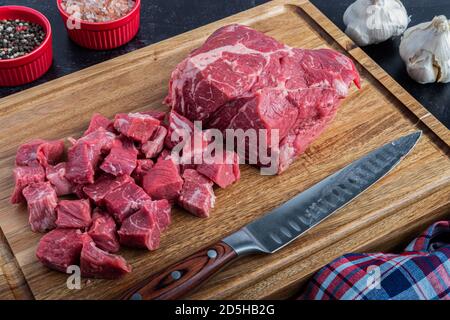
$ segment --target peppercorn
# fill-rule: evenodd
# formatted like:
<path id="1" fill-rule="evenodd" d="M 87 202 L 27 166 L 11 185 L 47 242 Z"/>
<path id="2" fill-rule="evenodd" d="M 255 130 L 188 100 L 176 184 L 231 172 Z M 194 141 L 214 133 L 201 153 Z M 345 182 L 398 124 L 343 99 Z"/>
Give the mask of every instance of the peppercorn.
<path id="1" fill-rule="evenodd" d="M 46 33 L 41 25 L 22 20 L 16 19 L 14 20 L 0 20 L 0 60 L 12 59 L 24 56 L 30 53 L 40 46 L 46 37 Z"/>

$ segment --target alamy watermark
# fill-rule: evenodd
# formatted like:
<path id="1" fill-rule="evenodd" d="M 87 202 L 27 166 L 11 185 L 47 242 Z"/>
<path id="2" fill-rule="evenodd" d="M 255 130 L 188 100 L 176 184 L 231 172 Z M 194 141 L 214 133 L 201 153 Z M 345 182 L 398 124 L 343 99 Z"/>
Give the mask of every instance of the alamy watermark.
<path id="1" fill-rule="evenodd" d="M 251 128 L 246 130 L 240 129 L 227 129 L 223 131 L 216 129 L 202 130 L 202 121 L 194 121 L 194 132 L 180 128 L 173 131 L 169 139 L 176 144 L 172 150 L 171 155 L 172 160 L 182 165 L 191 164 L 236 164 L 234 163 L 256 165 L 261 167 L 260 171 L 262 175 L 274 175 L 278 173 L 280 144 L 279 129 L 255 129 Z M 235 154 L 228 151 L 235 151 L 239 158 L 235 159 Z"/>

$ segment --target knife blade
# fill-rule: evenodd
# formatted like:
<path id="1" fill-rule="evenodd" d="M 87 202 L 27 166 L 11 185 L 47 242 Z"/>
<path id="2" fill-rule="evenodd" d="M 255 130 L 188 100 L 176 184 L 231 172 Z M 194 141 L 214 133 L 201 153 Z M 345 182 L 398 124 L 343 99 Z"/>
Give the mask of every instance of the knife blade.
<path id="1" fill-rule="evenodd" d="M 420 130 L 385 145 L 373 151 L 350 164 L 304 191 L 275 209 L 218 242 L 203 249 L 158 273 L 149 277 L 129 290 L 119 298 L 136 300 L 149 299 L 176 299 L 183 296 L 200 285 L 227 264 L 243 256 L 260 253 L 271 254 L 281 249 L 349 203 L 395 168 L 398 164 L 415 147 L 422 134 Z"/>

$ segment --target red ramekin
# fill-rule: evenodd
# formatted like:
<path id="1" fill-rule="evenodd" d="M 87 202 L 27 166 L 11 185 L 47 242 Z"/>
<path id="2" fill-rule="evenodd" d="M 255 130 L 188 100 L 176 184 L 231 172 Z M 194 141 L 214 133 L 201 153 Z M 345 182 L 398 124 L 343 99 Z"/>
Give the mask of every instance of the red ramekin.
<path id="1" fill-rule="evenodd" d="M 139 29 L 140 23 L 140 18 L 141 0 L 135 0 L 135 7 L 126 15 L 120 19 L 108 22 L 104 22 L 94 23 L 72 18 L 72 24 L 69 22 L 70 27 L 73 24 L 78 24 L 79 28 L 70 28 L 67 22 L 71 16 L 62 8 L 61 4 L 62 0 L 57 0 L 57 5 L 69 36 L 74 42 L 86 48 L 97 50 L 107 50 L 119 47 L 127 43 L 135 37 Z"/>
<path id="2" fill-rule="evenodd" d="M 6 19 L 8 20 L 19 19 L 34 23 L 41 25 L 46 33 L 46 36 L 42 44 L 32 52 L 20 58 L 0 60 L 0 85 L 1 87 L 22 85 L 33 81 L 37 79 L 47 72 L 51 65 L 53 57 L 52 46 L 52 32 L 50 23 L 44 15 L 33 9 L 22 6 L 0 6 L 0 20 Z"/>

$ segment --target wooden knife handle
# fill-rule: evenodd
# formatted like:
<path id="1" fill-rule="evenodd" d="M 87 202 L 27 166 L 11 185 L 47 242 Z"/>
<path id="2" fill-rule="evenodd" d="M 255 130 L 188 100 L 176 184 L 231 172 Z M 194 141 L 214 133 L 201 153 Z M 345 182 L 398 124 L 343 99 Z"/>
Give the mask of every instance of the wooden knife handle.
<path id="1" fill-rule="evenodd" d="M 174 264 L 162 271 L 146 279 L 130 290 L 121 299 L 144 300 L 171 300 L 180 298 L 197 288 L 199 286 L 228 263 L 238 258 L 237 253 L 228 245 L 221 241 L 199 251 L 179 262 Z"/>

